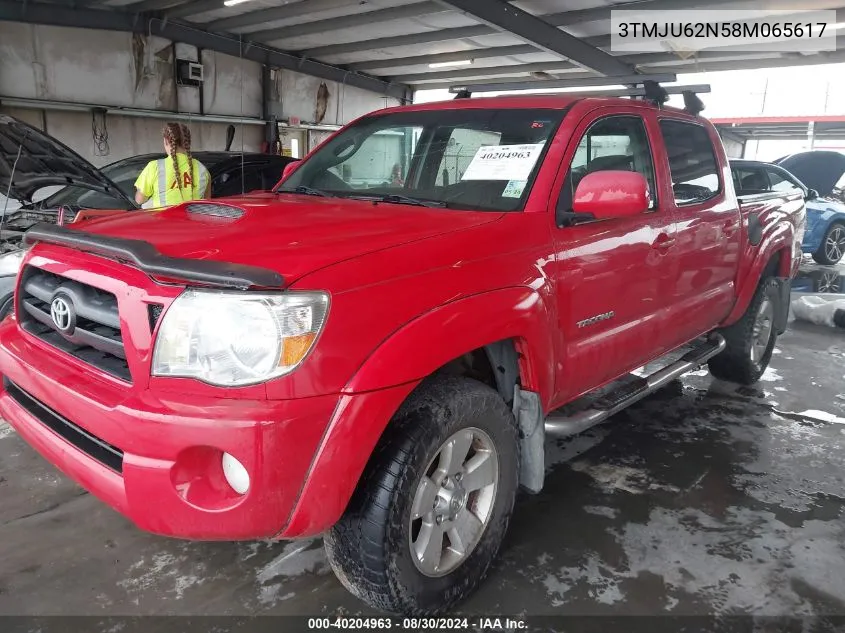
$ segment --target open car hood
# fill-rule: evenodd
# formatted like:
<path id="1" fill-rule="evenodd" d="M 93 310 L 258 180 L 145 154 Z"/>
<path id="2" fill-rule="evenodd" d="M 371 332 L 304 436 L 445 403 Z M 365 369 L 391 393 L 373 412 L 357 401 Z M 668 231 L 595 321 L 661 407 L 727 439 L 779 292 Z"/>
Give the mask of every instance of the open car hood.
<path id="1" fill-rule="evenodd" d="M 813 150 L 794 154 L 780 159 L 775 163 L 791 173 L 800 180 L 808 187 L 817 190 L 820 196 L 829 196 L 845 171 L 845 155 L 834 151 Z"/>
<path id="2" fill-rule="evenodd" d="M 134 204 L 120 189 L 99 170 L 60 142 L 31 126 L 7 115 L 0 115 L 0 192 L 4 197 L 9 191 L 9 197 L 23 203 L 31 201 L 31 196 L 40 188 L 57 185 L 74 185 L 106 192 L 115 197 L 126 200 L 130 209 Z"/>

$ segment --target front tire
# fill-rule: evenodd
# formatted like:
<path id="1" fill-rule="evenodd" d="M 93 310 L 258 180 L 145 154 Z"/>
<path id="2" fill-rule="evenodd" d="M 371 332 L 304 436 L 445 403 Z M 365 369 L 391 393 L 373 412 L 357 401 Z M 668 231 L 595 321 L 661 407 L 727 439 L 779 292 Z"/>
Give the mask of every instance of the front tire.
<path id="1" fill-rule="evenodd" d="M 779 301 L 777 281 L 768 277 L 761 282 L 751 302 L 742 318 L 734 324 L 720 331 L 727 344 L 725 350 L 707 362 L 711 373 L 715 378 L 750 386 L 758 381 L 767 368 L 773 352 L 776 341 L 776 330 L 775 326 Z"/>
<path id="2" fill-rule="evenodd" d="M 824 265 L 835 265 L 840 261 L 845 253 L 845 224 L 838 222 L 834 222 L 828 228 L 817 251 L 812 255 L 817 263 Z"/>
<path id="3" fill-rule="evenodd" d="M 470 595 L 486 575 L 502 543 L 512 511 L 518 483 L 519 461 L 517 426 L 510 410 L 496 391 L 483 384 L 467 378 L 436 376 L 423 383 L 400 409 L 380 441 L 343 517 L 325 536 L 326 553 L 337 576 L 352 593 L 373 607 L 405 615 L 429 615 L 440 613 Z"/>

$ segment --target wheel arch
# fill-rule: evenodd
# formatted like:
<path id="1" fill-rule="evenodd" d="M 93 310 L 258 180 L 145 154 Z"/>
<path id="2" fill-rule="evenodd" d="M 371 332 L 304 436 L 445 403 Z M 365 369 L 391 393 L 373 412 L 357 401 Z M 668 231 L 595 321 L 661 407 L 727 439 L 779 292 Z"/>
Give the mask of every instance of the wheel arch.
<path id="1" fill-rule="evenodd" d="M 363 364 L 344 389 L 337 408 L 317 451 L 289 520 L 279 535 L 284 539 L 320 534 L 340 518 L 394 415 L 425 378 L 440 372 L 470 377 L 485 383 L 497 391 L 507 403 L 512 403 L 515 386 L 539 392 L 544 400 L 551 397 L 553 363 L 552 352 L 551 322 L 542 298 L 532 289 L 517 287 L 482 293 L 441 306 L 408 323 L 385 340 Z M 437 338 L 448 345 L 436 345 L 429 343 Z"/>
<path id="2" fill-rule="evenodd" d="M 784 222 L 779 224 L 776 228 L 765 235 L 760 245 L 754 251 L 756 255 L 751 265 L 738 285 L 737 292 L 737 299 L 732 310 L 722 325 L 729 326 L 739 320 L 747 309 L 761 280 L 768 277 L 775 277 L 786 281 L 793 276 L 794 259 L 801 253 L 794 253 L 794 229 L 791 224 Z"/>

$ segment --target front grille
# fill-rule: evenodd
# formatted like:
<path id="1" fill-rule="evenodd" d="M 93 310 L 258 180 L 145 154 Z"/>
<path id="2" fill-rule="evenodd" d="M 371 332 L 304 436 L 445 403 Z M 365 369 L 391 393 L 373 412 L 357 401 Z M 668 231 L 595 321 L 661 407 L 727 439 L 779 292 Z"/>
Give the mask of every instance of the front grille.
<path id="1" fill-rule="evenodd" d="M 132 382 L 121 333 L 117 299 L 112 293 L 30 266 L 23 271 L 18 301 L 18 312 L 20 324 L 24 330 L 57 348 L 120 379 Z"/>
<path id="2" fill-rule="evenodd" d="M 122 473 L 123 455 L 122 451 L 71 422 L 26 392 L 5 377 L 3 381 L 5 390 L 13 400 L 48 428 L 91 457 L 117 473 Z"/>

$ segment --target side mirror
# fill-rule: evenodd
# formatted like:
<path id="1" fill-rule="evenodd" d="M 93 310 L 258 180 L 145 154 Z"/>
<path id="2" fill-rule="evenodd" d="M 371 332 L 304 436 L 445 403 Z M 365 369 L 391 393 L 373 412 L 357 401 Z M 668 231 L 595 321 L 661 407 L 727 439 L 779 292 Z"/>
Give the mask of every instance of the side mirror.
<path id="1" fill-rule="evenodd" d="M 285 179 L 291 175 L 295 170 L 298 166 L 300 161 L 298 159 L 293 161 L 292 161 L 286 165 L 283 169 L 282 175 L 282 179 Z"/>
<path id="2" fill-rule="evenodd" d="M 807 193 L 805 195 L 805 200 L 807 201 L 811 201 L 819 198 L 819 193 L 817 190 L 813 189 L 808 189 Z"/>
<path id="3" fill-rule="evenodd" d="M 650 203 L 650 197 L 648 184 L 644 176 L 637 172 L 608 170 L 591 173 L 583 177 L 577 187 L 574 197 L 572 211 L 577 214 L 589 215 L 598 220 L 633 216 L 647 211 Z"/>

